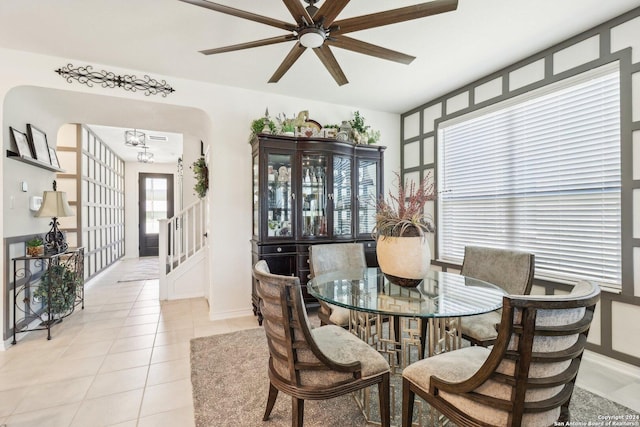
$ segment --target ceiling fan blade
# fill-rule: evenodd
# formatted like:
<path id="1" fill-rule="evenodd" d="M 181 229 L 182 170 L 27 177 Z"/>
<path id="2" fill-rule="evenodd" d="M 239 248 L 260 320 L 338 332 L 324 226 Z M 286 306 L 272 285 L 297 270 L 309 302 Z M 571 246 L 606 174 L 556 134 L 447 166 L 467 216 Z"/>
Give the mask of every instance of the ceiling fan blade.
<path id="1" fill-rule="evenodd" d="M 365 42 L 341 35 L 334 38 L 328 39 L 324 42 L 336 47 L 356 52 L 363 54 L 377 57 L 383 59 L 406 64 L 411 63 L 416 57 Z"/>
<path id="2" fill-rule="evenodd" d="M 308 24 L 314 24 L 313 18 L 309 14 L 307 10 L 303 7 L 299 0 L 283 0 L 285 5 L 295 20 L 301 25 L 304 17 Z"/>
<path id="3" fill-rule="evenodd" d="M 207 55 L 215 54 L 240 50 L 263 46 L 285 42 L 298 39 L 294 35 L 286 35 L 280 36 L 244 43 L 200 51 L 200 53 Z"/>
<path id="4" fill-rule="evenodd" d="M 349 2 L 351 0 L 334 0 L 332 1 L 325 1 L 317 12 L 315 16 L 319 18 L 324 17 L 324 26 L 326 27 L 330 26 L 338 15 L 345 7 Z"/>
<path id="5" fill-rule="evenodd" d="M 333 22 L 332 26 L 339 27 L 339 28 L 332 30 L 332 34 L 343 34 L 356 31 L 388 25 L 438 14 L 455 10 L 457 9 L 458 0 L 438 0 L 430 2 L 405 7 L 346 19 Z"/>
<path id="6" fill-rule="evenodd" d="M 337 61 L 330 49 L 326 44 L 324 44 L 318 48 L 313 49 L 321 61 L 332 76 L 339 86 L 349 83 Z"/>
<path id="7" fill-rule="evenodd" d="M 285 58 L 281 64 L 271 78 L 270 77 L 269 83 L 277 83 L 282 77 L 291 67 L 307 48 L 298 43 L 295 44 L 295 45 Z"/>
<path id="8" fill-rule="evenodd" d="M 178 0 L 180 1 L 202 7 L 219 12 L 256 22 L 262 23 L 268 25 L 286 30 L 291 31 L 297 27 L 297 25 L 256 14 L 227 6 L 203 0 Z"/>

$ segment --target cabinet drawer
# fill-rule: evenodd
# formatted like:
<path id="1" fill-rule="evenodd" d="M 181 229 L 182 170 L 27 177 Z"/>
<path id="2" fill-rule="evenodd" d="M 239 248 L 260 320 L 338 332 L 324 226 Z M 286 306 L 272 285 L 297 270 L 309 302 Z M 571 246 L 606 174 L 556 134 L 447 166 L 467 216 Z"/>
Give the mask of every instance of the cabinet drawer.
<path id="1" fill-rule="evenodd" d="M 260 246 L 260 254 L 271 254 L 292 253 L 296 253 L 296 245 L 270 245 L 268 246 Z"/>

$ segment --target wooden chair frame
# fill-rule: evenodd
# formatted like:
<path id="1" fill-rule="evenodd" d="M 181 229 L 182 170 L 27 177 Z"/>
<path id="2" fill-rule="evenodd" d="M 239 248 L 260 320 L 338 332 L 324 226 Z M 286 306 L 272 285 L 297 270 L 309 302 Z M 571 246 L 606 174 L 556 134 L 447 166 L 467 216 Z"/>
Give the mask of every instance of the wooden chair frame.
<path id="1" fill-rule="evenodd" d="M 347 364 L 339 363 L 326 357 L 315 342 L 311 333 L 303 301 L 299 278 L 272 274 L 268 272 L 268 267 L 264 261 L 259 261 L 254 268 L 253 273 L 258 282 L 266 281 L 279 286 L 279 295 L 269 295 L 263 292 L 260 282 L 258 286 L 261 310 L 265 319 L 264 326 L 269 348 L 269 376 L 270 382 L 268 399 L 263 420 L 268 420 L 275 403 L 279 390 L 292 397 L 292 423 L 294 427 L 303 425 L 304 399 L 321 400 L 333 398 L 377 384 L 382 427 L 390 426 L 390 371 L 367 378 L 362 378 L 361 371 L 362 367 L 359 361 Z M 306 386 L 301 384 L 301 375 L 302 371 L 333 371 L 353 374 L 350 378 L 339 383 L 329 386 Z M 289 377 L 285 378 L 278 373 L 274 365 L 275 359 L 288 366 Z M 311 362 L 299 361 L 298 354 L 302 351 L 310 351 L 317 361 Z M 282 312 L 277 314 L 265 309 L 265 302 L 281 306 Z M 284 330 L 283 338 L 272 328 L 271 324 L 281 324 Z M 284 348 L 285 352 L 280 351 Z"/>
<path id="2" fill-rule="evenodd" d="M 425 400 L 430 405 L 459 426 L 488 426 L 488 425 L 462 412 L 440 396 L 441 391 L 461 395 L 473 401 L 508 412 L 508 425 L 517 427 L 521 424 L 524 414 L 551 410 L 560 407 L 561 409 L 559 421 L 566 423 L 570 418 L 569 405 L 596 304 L 600 296 L 600 289 L 592 283 L 592 289 L 586 294 L 578 296 L 569 295 L 560 297 L 552 296 L 547 297 L 505 296 L 501 323 L 497 339 L 493 348 L 481 368 L 468 380 L 457 383 L 449 382 L 434 376 L 431 376 L 429 393 L 403 377 L 403 427 L 410 427 L 413 413 L 414 399 L 416 394 Z M 585 314 L 580 320 L 572 324 L 546 327 L 536 326 L 536 317 L 539 310 L 580 308 L 585 307 Z M 549 352 L 533 352 L 532 348 L 535 336 L 566 336 L 578 334 L 577 342 L 571 347 L 561 351 Z M 569 367 L 559 374 L 544 378 L 529 378 L 528 374 L 531 363 L 553 363 L 571 360 Z M 513 386 L 513 392 L 510 400 L 499 399 L 478 393 L 474 391 L 488 379 Z M 536 402 L 525 402 L 525 395 L 528 389 L 559 386 L 563 386 L 562 391 L 551 398 Z M 516 368 L 513 375 L 506 375 L 495 371 L 504 359 L 514 360 Z M 518 336 L 518 350 L 508 350 L 513 335 Z M 514 316 L 516 310 L 520 312 L 520 316 Z M 513 321 L 516 317 L 520 317 L 521 321 Z"/>

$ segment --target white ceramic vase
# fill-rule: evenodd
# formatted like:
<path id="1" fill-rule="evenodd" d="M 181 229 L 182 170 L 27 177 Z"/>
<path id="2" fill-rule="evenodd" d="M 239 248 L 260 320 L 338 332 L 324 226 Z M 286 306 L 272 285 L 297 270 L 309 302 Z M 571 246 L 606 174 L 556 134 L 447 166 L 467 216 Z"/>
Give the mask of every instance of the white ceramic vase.
<path id="1" fill-rule="evenodd" d="M 429 270 L 431 261 L 431 254 L 429 244 L 426 236 L 406 237 L 397 237 L 379 236 L 376 244 L 377 257 L 380 268 L 383 273 L 401 278 L 414 279 L 423 279 Z"/>

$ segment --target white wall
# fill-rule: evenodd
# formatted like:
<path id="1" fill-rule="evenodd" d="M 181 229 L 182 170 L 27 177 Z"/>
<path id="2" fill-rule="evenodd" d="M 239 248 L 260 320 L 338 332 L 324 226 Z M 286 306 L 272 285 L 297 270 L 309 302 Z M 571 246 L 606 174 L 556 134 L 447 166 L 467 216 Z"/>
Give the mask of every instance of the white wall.
<path id="1" fill-rule="evenodd" d="M 4 49 L 0 49 L 0 97 L 3 101 L 0 113 L 4 148 L 9 148 L 9 125 L 23 130 L 27 122 L 34 123 L 52 137 L 56 135 L 58 127 L 65 123 L 88 123 L 179 132 L 185 134 L 185 146 L 203 141 L 210 151 L 210 219 L 211 229 L 209 234 L 211 277 L 209 297 L 212 317 L 221 317 L 250 313 L 251 256 L 250 251 L 251 225 L 251 159 L 248 141 L 250 120 L 263 115 L 267 106 L 272 115 L 308 110 L 311 118 L 321 123 L 337 123 L 351 118 L 352 111 L 358 110 L 366 117 L 367 123 L 382 132 L 381 144 L 388 146 L 385 156 L 385 179 L 387 188 L 393 171 L 399 169 L 399 115 L 368 110 L 355 106 L 337 105 L 191 81 L 160 75 L 151 76 L 166 80 L 177 91 L 165 98 L 160 96 L 148 97 L 141 93 L 131 93 L 120 89 L 92 88 L 76 83 L 70 84 L 52 71 L 67 63 L 79 63 L 71 58 L 59 58 Z M 30 174 L 34 191 L 41 191 L 50 183 L 48 173 L 5 158 L 0 163 L 2 180 L 10 191 L 14 191 L 17 176 Z M 3 194 L 0 207 L 3 236 L 24 234 L 43 227 L 36 220 L 24 220 L 6 210 L 11 194 Z M 30 104 L 27 96 L 11 97 L 10 91 L 18 86 L 29 86 L 38 103 Z M 91 64 L 96 70 L 107 69 L 118 74 L 143 75 L 144 71 L 130 70 L 98 64 Z M 188 160 L 185 164 L 185 177 L 190 173 Z M 3 248 L 0 248 L 0 262 L 4 262 Z M 0 308 L 4 304 L 0 295 Z M 56 117 L 49 121 L 48 115 Z M 23 205 L 19 212 L 25 213 Z"/>

